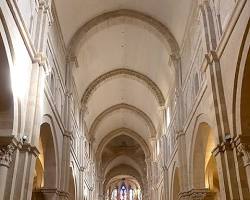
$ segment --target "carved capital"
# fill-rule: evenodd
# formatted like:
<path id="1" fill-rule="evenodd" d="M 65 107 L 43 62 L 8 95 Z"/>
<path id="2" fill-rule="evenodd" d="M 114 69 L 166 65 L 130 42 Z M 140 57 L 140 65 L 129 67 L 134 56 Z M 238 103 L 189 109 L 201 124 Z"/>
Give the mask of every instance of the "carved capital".
<path id="1" fill-rule="evenodd" d="M 244 143 L 240 143 L 237 147 L 238 154 L 241 156 L 242 156 L 244 163 L 245 168 L 246 166 L 250 166 L 250 144 Z"/>
<path id="2" fill-rule="evenodd" d="M 6 146 L 0 148 L 0 166 L 4 166 L 9 167 L 12 161 L 12 156 L 16 148 L 13 144 L 10 144 Z"/>
<path id="3" fill-rule="evenodd" d="M 241 135 L 237 137 L 236 137 L 234 141 L 234 145 L 236 148 L 236 150 L 239 156 L 242 156 L 245 168 L 246 166 L 250 166 L 250 138 L 249 136 L 245 136 Z"/>
<path id="4" fill-rule="evenodd" d="M 234 142 L 232 138 L 226 140 L 225 141 L 220 144 L 219 144 L 213 149 L 212 153 L 215 157 L 216 156 L 220 153 L 224 153 L 226 151 L 232 151 L 234 147 Z"/>
<path id="5" fill-rule="evenodd" d="M 191 190 L 186 192 L 180 193 L 179 198 L 179 199 L 184 200 L 184 199 L 187 200 L 185 199 L 192 200 L 204 200 L 213 199 L 213 198 L 215 194 L 216 193 L 212 192 L 208 189 L 193 189 Z"/>

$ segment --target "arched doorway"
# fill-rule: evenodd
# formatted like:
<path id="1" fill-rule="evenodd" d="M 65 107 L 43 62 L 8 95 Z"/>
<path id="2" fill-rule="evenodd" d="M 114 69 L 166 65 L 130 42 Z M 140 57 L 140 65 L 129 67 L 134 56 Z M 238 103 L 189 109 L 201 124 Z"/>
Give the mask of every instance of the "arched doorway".
<path id="1" fill-rule="evenodd" d="M 0 132 L 2 137 L 2 135 L 6 136 L 11 134 L 12 133 L 13 125 L 14 114 L 13 103 L 13 97 L 12 93 L 11 82 L 10 69 L 7 55 L 2 36 L 0 35 L 0 84 L 1 88 L 0 95 Z"/>
<path id="2" fill-rule="evenodd" d="M 51 128 L 49 124 L 47 123 L 43 123 L 40 128 L 39 149 L 40 154 L 39 155 L 36 161 L 35 172 L 34 176 L 33 185 L 32 200 L 43 200 L 52 199 L 54 196 L 56 194 L 50 191 L 55 190 L 56 186 L 57 173 L 56 166 L 56 154 L 54 142 Z"/>
<path id="3" fill-rule="evenodd" d="M 202 122 L 198 127 L 197 134 L 194 145 L 193 154 L 193 167 L 192 172 L 193 188 L 195 189 L 202 190 L 208 194 L 206 195 L 210 197 L 210 199 L 219 200 L 220 198 L 220 191 L 218 174 L 216 161 L 212 153 L 215 147 L 215 142 L 213 132 L 210 126 L 206 123 Z"/>
<path id="4" fill-rule="evenodd" d="M 173 200 L 177 200 L 179 197 L 180 189 L 179 174 L 179 169 L 176 167 L 174 174 L 172 186 L 173 190 L 172 188 L 172 198 Z"/>

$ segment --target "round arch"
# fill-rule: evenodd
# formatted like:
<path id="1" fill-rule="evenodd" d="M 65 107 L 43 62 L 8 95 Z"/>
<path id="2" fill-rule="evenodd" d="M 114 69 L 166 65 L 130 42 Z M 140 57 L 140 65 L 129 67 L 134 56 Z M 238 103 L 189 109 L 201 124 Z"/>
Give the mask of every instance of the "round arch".
<path id="1" fill-rule="evenodd" d="M 4 129 L 4 135 L 8 135 L 14 133 L 19 133 L 21 116 L 20 113 L 20 103 L 18 99 L 13 91 L 13 86 L 12 73 L 14 65 L 15 59 L 15 55 L 14 48 L 12 43 L 11 36 L 9 31 L 8 26 L 3 15 L 1 8 L 0 9 L 0 52 L 1 56 L 0 67 L 1 67 L 0 72 L 1 78 L 0 76 L 1 83 L 2 89 L 1 87 L 0 104 L 0 129 Z"/>
<path id="2" fill-rule="evenodd" d="M 160 106 L 163 106 L 165 103 L 165 99 L 160 89 L 155 82 L 154 82 L 147 76 L 136 71 L 129 69 L 124 68 L 120 68 L 108 72 L 98 77 L 93 81 L 90 84 L 85 91 L 82 97 L 81 101 L 82 105 L 87 105 L 89 99 L 98 87 L 100 86 L 106 81 L 118 76 L 124 76 L 138 81 L 143 83 L 147 88 L 149 88 L 155 97 Z"/>
<path id="3" fill-rule="evenodd" d="M 250 21 L 248 21 L 243 37 L 240 48 L 237 62 L 234 82 L 233 99 L 232 109 L 233 117 L 233 131 L 237 137 L 235 142 L 238 150 L 241 150 L 239 145 L 242 143 L 247 146 L 250 142 L 250 133 L 249 135 L 250 127 L 250 109 L 249 105 L 250 97 L 249 93 L 250 75 Z M 245 191 L 249 191 L 250 185 L 247 173 L 244 166 L 245 165 L 238 165 L 241 184 Z M 244 163 L 243 155 L 242 153 L 240 157 L 238 155 L 239 163 Z M 249 197 L 249 192 L 244 193 L 244 195 Z"/>
<path id="4" fill-rule="evenodd" d="M 89 31 L 98 25 L 99 25 L 105 22 L 105 21 L 115 19 L 121 17 L 126 17 L 138 20 L 148 25 L 152 28 L 159 34 L 156 35 L 160 35 L 161 39 L 163 38 L 166 42 L 168 46 L 169 47 L 167 47 L 170 52 L 170 54 L 175 55 L 178 57 L 179 53 L 179 48 L 178 44 L 176 40 L 168 28 L 159 21 L 150 16 L 140 12 L 134 10 L 124 9 L 119 9 L 121 10 L 117 10 L 104 13 L 90 20 L 77 30 L 72 38 L 68 47 L 68 54 L 70 58 L 73 58 L 77 53 L 84 40 L 85 40 Z"/>
<path id="5" fill-rule="evenodd" d="M 203 121 L 195 125 L 194 136 L 192 142 L 190 160 L 190 175 L 191 175 L 190 179 L 192 188 L 197 189 L 206 189 L 209 195 L 214 198 L 218 200 L 220 193 L 220 188 L 217 163 L 214 156 L 212 153 L 216 146 L 214 132 L 210 125 L 206 122 Z"/>
<path id="6" fill-rule="evenodd" d="M 44 118 L 44 122 L 40 125 L 40 134 L 38 144 L 38 148 L 40 153 L 37 159 L 35 168 L 33 186 L 32 199 L 44 199 L 46 195 L 47 196 L 53 195 L 46 192 L 48 188 L 49 189 L 53 189 L 57 188 L 58 184 L 58 176 L 59 172 L 58 167 L 58 158 L 54 136 L 53 126 L 51 126 L 51 121 L 48 119 Z"/>
<path id="7" fill-rule="evenodd" d="M 143 191 L 144 186 L 142 178 L 137 170 L 132 167 L 128 165 L 123 164 L 121 165 L 116 166 L 113 168 L 106 174 L 105 179 L 103 186 L 104 191 L 105 191 L 105 187 L 110 181 L 113 177 L 118 176 L 127 175 L 133 177 L 137 180 L 141 187 L 142 191 Z"/>
<path id="8" fill-rule="evenodd" d="M 104 138 L 102 140 L 98 146 L 96 153 L 96 157 L 99 159 L 105 147 L 110 141 L 116 137 L 120 136 L 121 135 L 126 135 L 130 137 L 136 141 L 141 147 L 144 152 L 146 158 L 147 158 L 151 157 L 151 153 L 152 154 L 149 148 L 147 143 L 145 141 L 139 134 L 132 130 L 127 128 L 121 127 L 123 128 L 117 129 L 111 132 Z"/>
<path id="9" fill-rule="evenodd" d="M 233 113 L 233 117 L 234 133 L 236 133 L 239 135 L 248 135 L 250 130 L 250 109 L 249 105 L 250 97 L 249 91 L 250 79 L 250 21 L 249 21 L 246 28 L 241 44 L 236 70 L 234 83 L 233 106 L 232 104 Z"/>
<path id="10" fill-rule="evenodd" d="M 0 100 L 0 130 L 4 130 L 5 133 L 1 133 L 4 134 L 8 134 L 8 135 L 12 134 L 13 126 L 14 115 L 13 102 L 13 97 L 11 85 L 11 78 L 9 60 L 7 54 L 5 45 L 2 37 L 0 34 L 0 59 L 1 57 L 0 64 L 0 83 L 1 87 Z"/>
<path id="11" fill-rule="evenodd" d="M 123 165 L 125 159 L 126 161 L 126 165 L 128 165 L 134 168 L 142 177 L 143 173 L 141 169 L 141 167 L 134 159 L 127 155 L 118 155 L 120 156 L 116 156 L 112 157 L 112 161 L 103 166 L 102 165 L 103 169 L 104 176 L 106 176 L 110 171 L 113 168 L 119 165 Z"/>
<path id="12" fill-rule="evenodd" d="M 131 111 L 140 117 L 145 121 L 148 126 L 150 130 L 151 135 L 153 138 L 156 134 L 156 130 L 154 125 L 152 121 L 148 115 L 136 107 L 133 106 L 128 104 L 122 103 L 113 106 L 105 110 L 96 117 L 89 130 L 89 135 L 92 137 L 94 137 L 95 131 L 101 121 L 106 117 L 112 113 L 116 111 L 121 109 L 125 109 Z"/>

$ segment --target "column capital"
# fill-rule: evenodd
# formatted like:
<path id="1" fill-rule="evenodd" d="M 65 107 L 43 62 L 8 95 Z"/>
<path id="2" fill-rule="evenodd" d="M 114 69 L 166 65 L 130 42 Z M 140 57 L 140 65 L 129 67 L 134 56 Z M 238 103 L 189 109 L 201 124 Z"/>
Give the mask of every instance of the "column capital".
<path id="1" fill-rule="evenodd" d="M 2 147 L 0 147 L 0 166 L 3 166 L 10 167 L 11 161 L 12 163 L 12 156 L 15 150 L 16 150 L 16 146 L 13 144 L 9 144 L 9 145 Z"/>
<path id="2" fill-rule="evenodd" d="M 249 166 L 250 164 L 250 144 L 242 143 L 237 146 L 237 150 L 238 150 L 240 156 L 241 154 L 242 158 L 243 156 L 244 166 Z"/>
<path id="3" fill-rule="evenodd" d="M 192 189 L 192 190 L 185 192 L 180 193 L 179 195 L 179 199 L 193 199 L 202 200 L 209 199 L 213 197 L 214 197 L 215 193 L 210 191 L 209 189 Z"/>
<path id="4" fill-rule="evenodd" d="M 229 137 L 231 138 L 224 139 L 226 140 L 224 141 L 220 144 L 219 144 L 213 149 L 212 153 L 215 157 L 216 156 L 220 153 L 224 153 L 224 152 L 229 150 L 229 151 L 233 150 L 234 146 L 234 142 L 233 138 Z"/>
<path id="5" fill-rule="evenodd" d="M 234 143 L 236 147 L 237 152 L 239 156 L 242 156 L 244 163 L 244 165 L 245 167 L 250 165 L 250 137 L 248 136 L 239 136 L 235 138 L 235 142 Z"/>

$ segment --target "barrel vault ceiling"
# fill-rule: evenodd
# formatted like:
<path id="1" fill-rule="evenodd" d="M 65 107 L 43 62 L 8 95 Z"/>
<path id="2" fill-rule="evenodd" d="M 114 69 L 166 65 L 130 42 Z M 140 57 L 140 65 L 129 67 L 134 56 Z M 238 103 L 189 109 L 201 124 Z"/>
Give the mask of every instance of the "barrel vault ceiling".
<path id="1" fill-rule="evenodd" d="M 149 147 L 151 139 L 155 137 L 160 126 L 161 110 L 175 85 L 175 70 L 171 62 L 171 56 L 179 51 L 184 35 L 186 25 L 192 4 L 192 0 L 81 0 L 55 0 L 56 9 L 63 36 L 64 41 L 70 56 L 74 56 L 77 60 L 78 66 L 73 69 L 73 74 L 76 87 L 80 101 L 86 109 L 84 119 L 89 133 L 94 140 L 94 148 L 97 150 L 100 143 L 109 135 L 120 130 L 126 132 L 137 134 Z M 114 154 L 110 153 L 112 144 L 109 144 L 105 151 L 105 155 Z M 120 158 L 118 164 L 126 164 L 126 162 L 122 163 Z"/>

